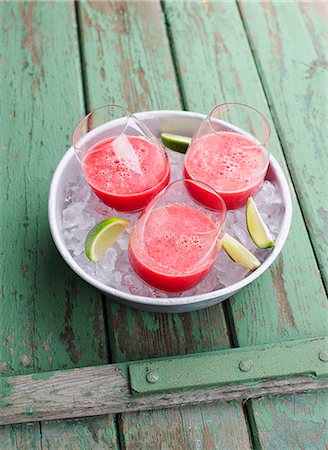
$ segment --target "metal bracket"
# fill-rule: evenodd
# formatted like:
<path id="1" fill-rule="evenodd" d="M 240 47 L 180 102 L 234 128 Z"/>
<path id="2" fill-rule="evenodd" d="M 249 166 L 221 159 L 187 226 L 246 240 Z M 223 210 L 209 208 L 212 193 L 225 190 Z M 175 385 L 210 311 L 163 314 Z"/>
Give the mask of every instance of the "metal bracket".
<path id="1" fill-rule="evenodd" d="M 191 355 L 129 363 L 130 384 L 133 394 L 150 394 L 162 392 L 187 390 L 197 388 L 204 388 L 223 385 L 287 378 L 303 375 L 314 377 L 328 377 L 328 338 L 323 337 L 304 341 L 292 341 L 271 345 L 237 348 L 195 355 Z"/>
<path id="2" fill-rule="evenodd" d="M 59 419 L 165 408 L 190 404 L 198 404 L 220 401 L 243 400 L 271 395 L 279 395 L 328 389 L 328 341 L 325 337 L 303 341 L 293 341 L 275 345 L 233 349 L 187 356 L 129 362 L 43 373 L 5 377 L 0 377 L 0 425 L 33 421 Z"/>

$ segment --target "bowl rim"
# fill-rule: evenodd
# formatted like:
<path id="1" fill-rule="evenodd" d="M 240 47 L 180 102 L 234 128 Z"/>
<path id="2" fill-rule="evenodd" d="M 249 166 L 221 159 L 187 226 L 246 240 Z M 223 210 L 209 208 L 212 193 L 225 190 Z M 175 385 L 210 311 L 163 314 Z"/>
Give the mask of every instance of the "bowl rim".
<path id="1" fill-rule="evenodd" d="M 292 202 L 290 188 L 282 169 L 274 156 L 270 154 L 269 164 L 277 175 L 281 189 L 285 207 L 285 211 L 280 230 L 276 240 L 276 244 L 273 250 L 259 268 L 245 277 L 244 279 L 228 287 L 205 293 L 192 296 L 165 298 L 154 298 L 137 295 L 121 291 L 113 287 L 107 285 L 95 279 L 84 271 L 75 261 L 66 246 L 56 219 L 57 205 L 57 193 L 63 171 L 71 159 L 75 157 L 74 149 L 72 145 L 66 152 L 60 161 L 56 168 L 51 181 L 48 200 L 48 217 L 51 234 L 55 244 L 60 254 L 71 269 L 85 281 L 105 294 L 123 299 L 128 302 L 157 307 L 170 306 L 179 306 L 195 304 L 216 298 L 232 295 L 258 278 L 270 267 L 281 251 L 286 241 L 290 229 L 292 216 Z M 169 118 L 173 116 L 184 118 L 205 119 L 207 115 L 194 112 L 174 110 L 154 110 L 135 113 L 138 118 L 143 119 L 151 118 L 158 119 L 165 117 Z"/>

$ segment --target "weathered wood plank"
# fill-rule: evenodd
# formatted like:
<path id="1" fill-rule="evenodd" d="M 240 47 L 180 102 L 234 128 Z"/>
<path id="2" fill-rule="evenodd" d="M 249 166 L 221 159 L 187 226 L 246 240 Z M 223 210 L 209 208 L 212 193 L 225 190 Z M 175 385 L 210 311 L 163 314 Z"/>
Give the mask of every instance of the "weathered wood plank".
<path id="1" fill-rule="evenodd" d="M 3 426 L 0 427 L 0 446 L 1 450 L 10 450 L 14 449 L 27 450 L 37 450 L 41 449 L 41 441 L 40 428 L 39 423 L 36 422 L 32 423 L 26 423 Z"/>
<path id="2" fill-rule="evenodd" d="M 185 5 L 173 2 L 166 2 L 166 14 L 171 30 L 178 61 L 179 72 L 188 107 L 208 111 L 215 102 L 228 100 L 245 102 L 259 108 L 270 120 L 270 113 L 264 97 L 249 46 L 241 36 L 245 36 L 236 5 L 232 3 L 215 3 L 207 4 L 196 2 Z M 327 313 L 325 308 L 326 297 L 297 201 L 293 195 L 293 224 L 285 248 L 272 269 L 237 295 L 234 304 L 240 311 L 236 311 L 236 324 L 238 328 L 244 323 L 256 343 L 272 342 L 274 334 L 278 342 L 291 336 L 296 339 L 301 339 L 306 328 L 307 337 L 313 337 L 325 334 Z M 274 125 L 272 131 L 272 151 L 284 167 L 284 159 Z M 202 31 L 196 43 L 187 31 L 196 26 Z M 206 77 L 201 75 L 206 66 Z M 214 61 L 213 66 L 208 61 Z"/>
<path id="3" fill-rule="evenodd" d="M 304 449 L 319 450 L 327 448 L 328 436 L 328 421 L 327 417 L 328 391 L 322 392 L 287 395 L 276 398 L 263 398 L 252 401 L 259 445 L 264 449 Z"/>
<path id="4" fill-rule="evenodd" d="M 10 377 L 1 379 L 0 425 L 4 424 L 80 417 L 134 411 L 142 411 L 218 401 L 244 400 L 272 395 L 300 392 L 317 391 L 328 388 L 327 374 L 315 377 L 317 366 L 298 368 L 291 364 L 290 370 L 278 372 L 259 369 L 255 374 L 238 371 L 239 348 L 228 352 L 222 352 L 211 356 L 217 359 L 215 364 L 204 361 L 207 357 L 202 354 L 178 359 L 152 360 L 142 363 L 151 367 L 157 364 L 160 380 L 165 378 L 165 366 L 174 364 L 178 374 L 181 367 L 179 389 L 174 384 L 174 378 L 168 370 L 167 376 L 172 378 L 172 386 L 169 381 L 163 388 L 157 389 L 150 385 L 148 390 L 138 388 L 138 379 L 134 369 L 141 363 L 128 363 L 108 365 L 37 374 Z M 186 367 L 196 366 L 200 362 L 204 368 L 197 376 L 196 383 L 185 376 L 181 379 Z M 69 422 L 69 426 L 64 423 L 58 424 L 63 431 L 59 436 L 58 441 L 71 433 L 71 427 L 83 429 L 83 423 Z M 227 366 L 229 359 L 237 378 L 218 375 L 219 368 Z M 208 412 L 216 410 L 223 418 L 226 412 L 233 414 L 234 408 L 219 408 L 217 404 L 213 404 Z M 185 414 L 199 416 L 200 411 L 196 408 L 180 410 L 182 422 Z M 208 367 L 218 374 L 217 378 L 210 383 L 206 383 Z M 43 424 L 47 432 L 42 436 L 47 438 L 49 425 L 53 430 L 53 425 Z M 111 420 L 107 418 L 112 435 L 115 435 Z M 159 435 L 163 433 L 161 419 L 158 425 Z M 247 352 L 256 357 L 251 347 Z M 128 424 L 130 420 L 123 420 L 124 426 Z M 258 358 L 263 350 L 258 348 Z M 207 414 L 205 405 L 201 411 Z M 239 415 L 242 410 L 236 405 Z M 326 363 L 318 361 L 318 365 Z M 179 428 L 183 424 L 176 424 Z M 162 363 L 163 370 L 159 369 Z M 244 432 L 242 428 L 241 439 Z"/>
<path id="5" fill-rule="evenodd" d="M 91 1 L 83 1 L 79 3 L 79 16 L 81 27 L 81 35 L 83 54 L 83 63 L 86 85 L 86 99 L 90 110 L 110 103 L 114 103 L 125 106 L 132 111 L 143 110 L 161 106 L 162 109 L 179 109 L 179 94 L 175 78 L 161 11 L 158 0 L 151 2 L 143 1 L 133 2 L 112 0 L 107 2 Z"/>
<path id="6" fill-rule="evenodd" d="M 315 251 L 326 286 L 328 286 L 328 200 L 325 194 L 328 190 L 326 157 L 327 129 L 325 125 L 328 119 L 327 104 L 327 71 L 328 67 L 326 38 L 328 15 L 327 2 L 286 2 L 282 4 L 275 2 L 240 2 L 240 9 L 254 54 L 273 118 L 281 140 L 287 162 Z"/>
<path id="7" fill-rule="evenodd" d="M 42 435 L 42 450 L 63 449 L 74 449 L 78 450 L 83 449 L 102 450 L 106 449 L 119 450 L 116 428 L 113 424 L 112 416 L 90 417 L 77 420 L 75 419 L 71 420 L 47 422 L 42 424 L 43 428 L 46 426 L 47 433 Z"/>
<path id="8" fill-rule="evenodd" d="M 178 314 L 142 313 L 115 303 L 111 303 L 109 311 L 109 324 L 110 342 L 113 360 L 119 362 L 149 358 L 223 349 L 229 347 L 228 333 L 223 311 L 221 306 L 215 306 L 199 312 Z"/>
<path id="9" fill-rule="evenodd" d="M 1 3 L 1 22 L 6 24 L 3 33 L 1 52 L 1 62 L 3 73 L 1 87 L 1 120 L 4 125 L 1 138 L 1 165 L 2 173 L 1 206 L 1 264 L 1 356 L 3 372 L 9 374 L 43 369 L 64 368 L 106 362 L 105 336 L 100 295 L 75 277 L 59 256 L 52 242 L 47 220 L 47 194 L 52 172 L 69 144 L 72 128 L 83 112 L 74 9 L 71 3 L 9 3 Z"/>
<path id="10" fill-rule="evenodd" d="M 311 64 L 320 61 L 320 25 L 320 17 L 316 17 L 317 25 L 312 27 L 310 17 L 314 10 L 324 9 L 323 4 L 313 3 L 299 6 L 304 14 L 303 18 L 295 3 L 287 3 L 278 6 L 275 2 L 263 4 L 245 4 L 240 5 L 242 13 L 272 113 L 284 150 L 286 158 L 298 195 L 321 270 L 326 280 L 327 272 L 322 266 L 326 261 L 325 239 L 319 239 L 325 226 L 317 214 L 318 205 L 323 205 L 324 201 L 320 193 L 323 185 L 324 170 L 320 156 L 324 139 L 321 135 L 321 125 L 324 109 L 322 96 L 317 94 L 323 84 L 320 63 L 311 74 Z M 255 419 L 259 443 L 264 448 L 325 448 L 327 441 L 327 392 L 300 396 L 283 397 L 279 399 L 264 399 L 252 401 L 251 414 Z M 313 304 L 310 298 L 297 290 L 289 302 L 281 288 L 276 313 L 269 318 L 266 311 L 240 302 L 238 296 L 232 304 L 232 309 L 237 331 L 236 339 L 240 345 L 253 345 L 263 342 L 277 342 L 286 336 L 295 339 L 327 332 L 326 299 Z M 274 279 L 285 271 L 282 259 L 273 275 Z M 301 60 L 295 46 L 296 42 L 302 42 Z M 310 63 L 308 80 L 303 65 Z M 290 279 L 290 290 L 295 289 L 295 279 Z M 272 39 L 263 39 L 263 35 L 270 35 Z M 307 148 L 315 148 L 314 152 L 308 153 Z M 299 244 L 299 240 L 295 240 L 294 247 Z M 246 321 L 252 320 L 252 328 Z M 307 270 L 304 266 L 302 274 Z"/>
<path id="11" fill-rule="evenodd" d="M 79 2 L 79 14 L 81 21 L 81 34 L 85 65 L 84 69 L 87 88 L 87 103 L 90 110 L 102 104 L 112 102 L 126 104 L 132 111 L 154 109 L 179 109 L 181 105 L 162 14 L 159 2 L 113 2 Z M 166 315 L 143 313 L 112 303 L 108 303 L 109 328 L 111 353 L 114 361 L 169 355 L 222 348 L 229 345 L 224 315 L 221 305 L 201 312 L 189 315 Z M 208 438 L 217 442 L 229 439 L 225 434 L 228 427 L 210 427 L 214 411 L 221 417 L 223 423 L 227 423 L 235 413 L 235 435 L 241 447 L 248 448 L 249 444 L 245 423 L 239 406 L 229 404 L 211 407 L 207 416 L 205 408 L 182 408 L 177 412 L 156 412 L 136 415 L 132 414 L 120 416 L 120 430 L 130 430 L 122 434 L 123 444 L 128 448 L 133 448 L 134 438 L 143 442 L 145 447 L 153 448 L 151 443 L 162 442 L 163 448 L 180 448 L 180 435 L 175 433 L 176 428 L 183 429 L 184 416 L 198 415 L 201 425 L 197 422 L 193 426 L 194 431 L 198 427 L 208 431 Z M 198 442 L 199 436 L 195 431 L 194 438 L 193 447 Z M 201 440 L 206 448 L 206 433 Z"/>
<path id="12" fill-rule="evenodd" d="M 249 443 L 245 439 L 246 428 L 245 430 L 242 410 L 238 406 L 235 408 L 220 408 L 214 404 L 210 405 L 202 404 L 196 407 L 188 407 L 162 411 L 160 417 L 152 412 L 130 413 L 129 417 L 134 420 L 133 434 L 131 434 L 130 421 L 123 421 L 121 429 L 122 435 L 125 436 L 124 448 L 128 450 L 143 449 L 143 448 L 161 450 L 202 449 L 206 450 L 233 449 L 241 449 L 246 450 L 250 449 Z M 147 447 L 145 447 L 145 438 L 146 436 L 144 428 L 151 431 L 147 438 Z M 241 428 L 238 424 L 242 424 Z"/>
<path id="13" fill-rule="evenodd" d="M 173 44 L 175 48 L 180 79 L 189 109 L 207 112 L 216 104 L 226 101 L 240 101 L 258 108 L 271 121 L 272 131 L 270 149 L 285 169 L 284 158 L 265 98 L 237 8 L 233 2 L 225 3 L 211 3 L 193 2 L 187 5 L 169 1 L 165 3 L 167 19 L 172 33 Z M 296 315 L 300 309 L 307 312 L 307 321 L 312 323 L 312 336 L 320 336 L 326 321 L 325 303 L 326 297 L 308 236 L 297 201 L 293 192 L 293 224 L 286 245 L 278 261 L 270 272 L 265 273 L 261 278 L 242 291 L 239 297 L 243 298 L 250 308 L 258 308 L 276 324 L 280 323 L 281 335 L 287 337 L 289 333 L 295 333 L 293 322 L 289 323 L 286 315 L 290 312 Z M 197 27 L 200 31 L 199 38 L 195 41 L 190 30 Z M 262 342 L 271 342 L 262 335 Z M 254 326 L 254 333 L 258 333 L 258 328 Z M 253 326 L 252 319 L 248 323 Z M 206 77 L 203 71 L 206 67 Z M 299 338 L 303 338 L 301 332 Z"/>
<path id="14" fill-rule="evenodd" d="M 165 10 L 177 58 L 177 67 L 186 103 L 189 109 L 207 112 L 216 104 L 226 101 L 238 101 L 255 106 L 270 119 L 270 113 L 252 56 L 251 50 L 245 39 L 245 32 L 235 4 L 219 2 L 194 2 L 182 5 L 176 2 L 165 1 Z M 312 337 L 327 333 L 326 297 L 299 206 L 293 192 L 293 225 L 287 242 L 282 254 L 273 268 L 250 286 L 237 295 L 231 305 L 232 310 L 230 316 L 235 332 L 234 339 L 238 346 L 282 341 L 286 339 L 299 339 L 305 336 Z M 286 427 L 291 431 L 296 426 L 298 414 L 310 423 L 315 402 L 309 397 L 307 402 L 295 417 L 285 413 Z M 284 158 L 274 126 L 272 128 L 271 151 L 285 168 Z M 271 417 L 272 429 L 279 421 L 276 412 L 280 410 L 282 403 L 275 399 L 276 410 L 271 409 Z M 258 418 L 263 412 L 262 400 L 254 410 L 253 430 L 255 435 Z M 258 40 L 267 41 L 262 45 L 269 45 L 270 39 L 263 39 L 267 31 L 258 34 Z M 258 20 L 251 20 L 253 30 L 262 29 Z M 324 409 L 317 414 L 318 423 L 323 424 Z M 197 29 L 198 39 L 193 39 L 193 30 Z M 295 112 L 289 105 L 291 118 Z M 265 3 L 261 8 L 270 8 L 269 4 Z M 259 423 L 259 432 L 265 428 L 265 422 L 261 428 Z M 273 448 L 266 442 L 265 448 Z M 269 76 L 275 77 L 274 69 Z M 251 7 L 248 1 L 244 6 Z M 317 405 L 322 406 L 322 402 L 318 401 Z M 312 449 L 318 444 L 312 443 Z"/>
<path id="15" fill-rule="evenodd" d="M 1 77 L 0 94 L 1 105 L 0 120 L 2 124 L 0 142 L 1 149 L 0 166 L 2 182 L 0 196 L 2 211 L 0 219 L 1 238 L 0 245 L 1 282 L 0 297 L 0 367 L 2 374 L 14 374 L 103 363 L 107 361 L 102 303 L 100 295 L 79 280 L 65 265 L 53 245 L 47 221 L 47 196 L 51 175 L 56 165 L 70 143 L 70 136 L 75 123 L 83 114 L 83 107 L 80 68 L 73 2 L 1 2 L 0 7 L 1 39 L 0 54 Z M 1 428 L 0 433 L 5 436 L 1 442 L 10 442 L 14 449 L 38 440 L 39 426 L 33 427 L 33 434 L 29 427 L 22 426 L 17 428 Z"/>

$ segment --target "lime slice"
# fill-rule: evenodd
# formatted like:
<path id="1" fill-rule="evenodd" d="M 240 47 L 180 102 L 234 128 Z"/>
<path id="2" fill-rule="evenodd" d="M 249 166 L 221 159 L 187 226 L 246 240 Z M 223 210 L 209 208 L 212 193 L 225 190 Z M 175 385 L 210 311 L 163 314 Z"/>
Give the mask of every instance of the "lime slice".
<path id="1" fill-rule="evenodd" d="M 224 249 L 231 259 L 237 263 L 250 270 L 254 270 L 260 266 L 261 262 L 245 247 L 241 243 L 228 234 L 226 232 L 222 240 L 222 244 Z"/>
<path id="2" fill-rule="evenodd" d="M 96 263 L 103 255 L 107 250 L 117 239 L 125 230 L 128 226 L 129 222 L 120 218 L 110 218 L 104 220 L 98 224 L 90 230 L 86 237 L 85 244 L 85 254 L 92 262 Z"/>
<path id="3" fill-rule="evenodd" d="M 250 235 L 255 244 L 260 248 L 270 248 L 275 246 L 274 241 L 272 236 L 268 228 L 264 222 L 260 214 L 252 197 L 249 197 L 247 201 L 246 208 L 246 217 L 247 227 Z"/>
<path id="4" fill-rule="evenodd" d="M 188 137 L 173 134 L 164 132 L 166 133 L 161 133 L 161 138 L 164 145 L 166 147 L 177 152 L 184 153 L 185 153 L 192 139 Z"/>

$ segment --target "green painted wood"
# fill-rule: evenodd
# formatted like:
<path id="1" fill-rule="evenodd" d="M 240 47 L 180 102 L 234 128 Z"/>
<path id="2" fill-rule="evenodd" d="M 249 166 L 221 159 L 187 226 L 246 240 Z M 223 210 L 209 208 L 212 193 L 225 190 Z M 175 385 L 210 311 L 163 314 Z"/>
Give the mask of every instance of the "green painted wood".
<path id="1" fill-rule="evenodd" d="M 237 7 L 234 3 L 211 3 L 193 2 L 187 5 L 174 2 L 166 2 L 165 7 L 167 19 L 171 30 L 173 43 L 177 57 L 177 66 L 188 109 L 207 112 L 216 104 L 226 101 L 240 101 L 258 108 L 271 121 L 272 131 L 270 148 L 288 174 L 279 142 L 261 86 Z M 236 306 L 243 310 L 239 312 L 240 320 L 246 323 L 258 344 L 272 342 L 272 336 L 277 330 L 276 341 L 290 338 L 303 339 L 305 330 L 308 338 L 324 335 L 327 323 L 326 298 L 323 286 L 297 200 L 293 191 L 293 222 L 287 242 L 281 255 L 271 269 L 236 296 Z M 200 30 L 199 39 L 194 40 L 190 31 L 196 27 Z"/>
<path id="2" fill-rule="evenodd" d="M 46 426 L 47 432 L 42 437 L 42 449 L 51 450 L 55 449 L 80 450 L 102 450 L 106 449 L 117 450 L 120 448 L 118 444 L 115 424 L 111 416 L 102 416 L 98 417 L 91 417 L 80 419 L 46 422 L 43 423 L 43 430 Z"/>
<path id="3" fill-rule="evenodd" d="M 327 415 L 328 395 L 327 391 L 316 393 L 307 393 L 294 395 L 282 396 L 278 399 L 265 397 L 261 399 L 252 401 L 252 414 L 254 415 L 255 421 L 253 432 L 257 446 L 266 449 L 295 449 L 318 450 L 327 448 L 328 436 L 328 424 Z"/>
<path id="4" fill-rule="evenodd" d="M 226 101 L 238 101 L 255 106 L 269 118 L 272 128 L 271 150 L 287 172 L 283 154 L 256 68 L 237 6 L 232 2 L 201 2 L 181 3 L 166 1 L 165 6 L 166 17 L 171 31 L 172 41 L 177 59 L 176 63 L 182 89 L 188 109 L 207 112 L 216 104 Z M 293 191 L 293 222 L 289 237 L 283 252 L 271 270 L 236 296 L 234 300 L 226 303 L 233 331 L 233 339 L 237 346 L 251 345 L 327 335 L 327 323 L 326 298 L 318 269 L 297 200 Z M 272 436 L 281 422 L 281 416 L 285 421 L 285 429 L 289 429 L 290 441 L 297 435 L 292 430 L 300 428 L 300 422 L 306 423 L 308 432 L 303 434 L 303 448 L 319 448 L 322 441 L 322 434 L 316 438 L 316 430 L 323 428 L 325 416 L 324 394 L 304 396 L 296 413 L 292 415 L 292 407 L 284 405 L 285 399 L 273 399 L 265 406 L 265 400 L 252 402 L 253 408 L 249 407 L 253 435 L 257 444 L 267 448 L 291 448 L 271 445 L 274 441 L 265 440 L 264 432 L 268 420 L 261 422 L 260 417 L 270 417 Z M 252 20 L 250 15 L 249 24 L 255 32 L 257 27 L 262 30 L 262 38 L 268 46 L 271 38 L 268 30 L 264 31 L 262 21 L 260 28 L 258 20 Z M 299 112 L 288 103 L 290 117 Z M 312 416 L 316 412 L 316 422 L 311 429 Z M 197 28 L 197 40 L 193 33 Z M 275 77 L 274 69 L 270 77 Z M 280 417 L 277 411 L 281 411 Z"/>
<path id="5" fill-rule="evenodd" d="M 275 125 L 282 143 L 287 163 L 294 182 L 323 278 L 327 283 L 327 250 L 326 227 L 327 201 L 322 196 L 326 178 L 322 162 L 325 138 L 322 134 L 322 120 L 325 116 L 324 96 L 317 94 L 324 89 L 324 64 L 322 64 L 324 16 L 327 11 L 323 4 L 315 3 L 302 4 L 288 3 L 279 6 L 273 2 L 264 4 L 245 4 L 240 5 L 243 19 L 252 45 L 262 81 L 270 106 Z M 309 394 L 283 397 L 279 400 L 265 399 L 252 401 L 251 412 L 255 419 L 259 444 L 264 448 L 302 448 L 317 449 L 326 447 L 328 438 L 327 429 L 327 391 L 316 394 Z M 258 336 L 265 327 L 271 342 L 280 340 L 287 323 L 290 338 L 314 336 L 321 332 L 327 334 L 327 314 L 309 301 L 300 303 L 298 294 L 293 303 L 298 304 L 297 308 L 282 307 L 284 302 L 280 301 L 277 320 L 270 324 L 261 311 L 257 312 L 257 333 L 245 322 L 255 315 L 244 305 L 237 307 L 238 298 L 233 305 L 233 312 L 236 324 L 237 338 L 240 345 L 253 345 L 259 342 Z M 295 45 L 296 42 L 302 42 L 301 59 Z M 272 39 L 263 39 L 259 36 L 270 35 Z M 327 301 L 321 301 L 322 309 L 327 305 Z M 276 276 L 283 267 L 280 262 Z"/>
<path id="6" fill-rule="evenodd" d="M 185 354 L 215 350 L 219 350 L 229 347 L 229 337 L 222 307 L 218 305 L 198 312 L 177 314 L 142 313 L 112 302 L 109 306 L 109 324 L 110 342 L 113 360 L 117 362 L 147 358 Z"/>
<path id="7" fill-rule="evenodd" d="M 324 343 L 291 341 L 282 348 L 260 349 L 254 347 L 234 349 L 196 354 L 113 364 L 8 377 L 1 378 L 0 425 L 17 423 L 67 419 L 117 413 L 157 410 L 220 401 L 221 405 L 234 400 L 242 401 L 266 396 L 294 394 L 298 392 L 323 391 L 328 389 L 328 355 L 315 347 L 322 348 Z M 306 356 L 314 346 L 315 352 L 307 367 L 300 357 L 302 346 Z M 295 351 L 296 362 L 291 355 L 294 349 L 292 342 L 296 342 Z M 285 367 L 279 368 L 279 359 Z M 285 362 L 289 358 L 293 363 Z"/>
<path id="8" fill-rule="evenodd" d="M 75 123 L 83 112 L 74 9 L 69 3 L 47 4 L 41 3 L 1 3 L 2 19 L 6 24 L 2 45 L 1 63 L 4 71 L 1 87 L 1 120 L 4 125 L 1 138 L 1 174 L 2 178 L 1 201 L 2 208 L 1 221 L 1 278 L 1 358 L 5 373 L 19 373 L 89 365 L 107 361 L 100 295 L 84 283 L 80 282 L 66 266 L 58 254 L 52 241 L 47 220 L 47 199 L 50 180 L 53 170 L 70 143 L 70 136 Z"/>
<path id="9" fill-rule="evenodd" d="M 148 2 L 113 2 L 79 2 L 79 12 L 88 108 L 92 109 L 108 102 L 122 103 L 133 111 L 155 109 L 180 109 L 179 94 L 164 24 L 164 18 L 158 1 Z M 178 315 L 168 314 L 154 314 L 138 312 L 108 301 L 108 322 L 111 353 L 113 361 L 121 361 L 217 349 L 229 346 L 226 326 L 222 306 L 217 306 L 198 313 Z M 207 442 L 239 442 L 241 447 L 249 448 L 247 431 L 240 404 L 227 405 L 179 408 L 174 411 L 156 411 L 149 413 L 125 414 L 120 417 L 119 423 L 123 445 L 127 448 L 135 448 L 141 441 L 146 448 L 181 448 L 180 435 L 185 423 L 190 423 L 190 449 L 202 444 L 204 448 L 210 448 Z M 234 415 L 236 425 L 232 433 L 229 427 L 229 423 Z M 213 424 L 214 415 L 221 416 L 222 424 Z M 195 417 L 195 423 L 191 425 L 189 417 Z"/>
<path id="10" fill-rule="evenodd" d="M 0 161 L 1 181 L 0 200 L 2 211 L 0 219 L 1 247 L 0 254 L 1 276 L 0 329 L 0 365 L 2 373 L 9 375 L 103 363 L 107 361 L 102 303 L 100 295 L 81 281 L 66 267 L 52 242 L 47 219 L 47 198 L 51 175 L 59 160 L 70 144 L 70 136 L 75 123 L 83 113 L 82 90 L 74 7 L 73 3 L 64 2 L 2 2 L 0 6 L 1 28 L 0 64 L 2 69 L 0 91 L 1 110 Z M 0 433 L 10 437 L 3 442 L 11 442 L 13 448 L 22 448 L 30 442 L 38 441 L 39 428 L 23 426 L 3 428 Z"/>
<path id="11" fill-rule="evenodd" d="M 27 450 L 37 450 L 41 449 L 41 444 L 40 425 L 36 422 L 37 423 L 19 424 L 4 426 L 0 427 L 0 446 L 1 450 L 10 450 L 14 449 Z"/>
<path id="12" fill-rule="evenodd" d="M 230 408 L 224 407 L 220 408 L 215 404 L 161 411 L 160 416 L 151 412 L 129 414 L 131 421 L 126 420 L 121 422 L 120 430 L 125 439 L 123 448 L 127 450 L 143 449 L 160 450 L 174 450 L 189 449 L 196 450 L 201 449 L 206 450 L 239 449 L 246 450 L 251 448 L 246 438 L 247 434 L 244 424 L 243 412 L 237 403 L 230 402 Z"/>
<path id="13" fill-rule="evenodd" d="M 141 1 L 136 3 L 127 1 L 118 2 L 114 0 L 107 2 L 92 1 L 88 2 L 84 1 L 80 2 L 78 12 L 81 25 L 82 50 L 87 104 L 90 110 L 107 104 L 114 103 L 125 106 L 133 112 L 159 106 L 163 109 L 179 109 L 179 93 L 176 83 L 162 15 L 158 1 L 151 2 Z"/>
<path id="14" fill-rule="evenodd" d="M 326 38 L 328 15 L 326 2 L 288 2 L 281 4 L 274 2 L 247 2 L 240 1 L 240 9 L 254 54 L 265 92 L 284 151 L 286 159 L 297 193 L 312 242 L 326 286 L 328 282 L 328 201 L 327 163 L 327 128 L 326 123 L 328 119 L 327 102 L 327 47 Z"/>

